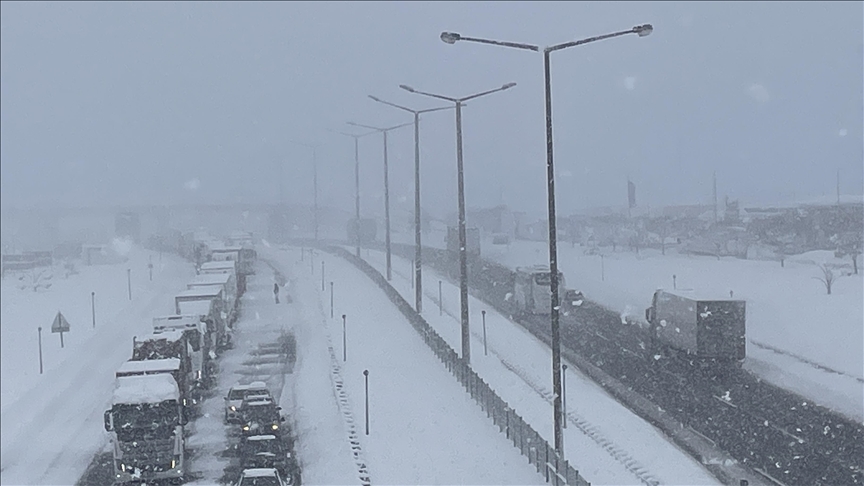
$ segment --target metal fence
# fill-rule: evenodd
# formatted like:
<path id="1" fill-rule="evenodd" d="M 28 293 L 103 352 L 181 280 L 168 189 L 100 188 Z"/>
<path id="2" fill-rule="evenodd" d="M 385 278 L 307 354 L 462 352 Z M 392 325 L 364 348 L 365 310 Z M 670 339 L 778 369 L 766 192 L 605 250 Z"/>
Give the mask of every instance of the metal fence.
<path id="1" fill-rule="evenodd" d="M 372 279 L 388 296 L 445 366 L 455 377 L 499 429 L 528 460 L 547 481 L 555 485 L 569 485 L 586 486 L 590 484 L 562 457 L 505 401 L 495 393 L 493 389 L 462 360 L 457 353 L 412 307 L 386 280 L 379 272 L 366 262 L 343 248 L 333 246 L 325 248 L 329 252 L 339 256 L 350 262 Z"/>

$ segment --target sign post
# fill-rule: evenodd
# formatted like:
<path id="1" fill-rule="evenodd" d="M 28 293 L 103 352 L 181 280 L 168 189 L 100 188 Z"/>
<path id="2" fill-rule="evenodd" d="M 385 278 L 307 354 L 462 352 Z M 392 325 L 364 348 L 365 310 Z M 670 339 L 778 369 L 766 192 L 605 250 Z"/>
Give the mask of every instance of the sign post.
<path id="1" fill-rule="evenodd" d="M 347 361 L 347 349 L 346 328 L 346 315 L 344 314 L 342 315 L 343 325 L 343 362 Z"/>
<path id="2" fill-rule="evenodd" d="M 486 312 L 487 311 L 483 310 L 481 311 L 482 315 L 483 332 L 484 350 L 484 355 L 488 356 L 487 345 L 486 321 Z"/>
<path id="3" fill-rule="evenodd" d="M 149 277 L 149 281 L 153 282 L 152 281 L 153 266 L 152 259 L 152 254 L 148 263 Z"/>
<path id="4" fill-rule="evenodd" d="M 70 326 L 68 322 L 62 314 L 58 311 L 52 324 L 51 331 L 53 333 L 60 333 L 60 338 L 61 348 L 65 347 L 64 346 L 63 333 L 70 331 Z"/>
<path id="5" fill-rule="evenodd" d="M 128 296 L 130 301 L 132 300 L 131 281 L 131 269 L 127 269 L 127 278 Z"/>
<path id="6" fill-rule="evenodd" d="M 40 375 L 43 374 L 43 364 L 42 353 L 41 336 L 42 326 L 38 327 L 38 332 L 39 354 L 39 363 Z"/>
<path id="7" fill-rule="evenodd" d="M 365 431 L 366 435 L 369 435 L 369 396 L 368 379 L 369 371 L 365 369 L 363 372 L 365 380 Z"/>
<path id="8" fill-rule="evenodd" d="M 95 314 L 95 292 L 91 290 L 91 307 L 92 325 L 95 330 L 96 325 Z"/>

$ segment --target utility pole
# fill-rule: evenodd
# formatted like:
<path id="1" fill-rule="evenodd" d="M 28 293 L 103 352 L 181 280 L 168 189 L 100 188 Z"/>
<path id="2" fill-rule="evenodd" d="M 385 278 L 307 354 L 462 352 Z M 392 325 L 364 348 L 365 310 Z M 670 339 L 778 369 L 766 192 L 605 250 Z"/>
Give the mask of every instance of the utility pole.
<path id="1" fill-rule="evenodd" d="M 713 174 L 713 200 L 714 222 L 717 223 L 718 221 L 718 212 L 717 193 L 717 189 L 716 170 Z"/>

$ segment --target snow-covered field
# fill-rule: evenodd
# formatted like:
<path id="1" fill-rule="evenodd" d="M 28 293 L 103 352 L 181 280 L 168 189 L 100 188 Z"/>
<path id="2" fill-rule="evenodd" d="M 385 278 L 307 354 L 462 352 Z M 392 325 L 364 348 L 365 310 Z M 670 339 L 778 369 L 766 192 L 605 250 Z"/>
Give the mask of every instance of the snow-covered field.
<path id="1" fill-rule="evenodd" d="M 659 288 L 693 289 L 708 295 L 732 295 L 747 301 L 747 357 L 744 368 L 779 386 L 784 387 L 858 421 L 864 421 L 864 273 L 840 276 L 835 282 L 831 295 L 827 295 L 824 284 L 816 278 L 824 276 L 818 265 L 836 266 L 834 274 L 852 273 L 851 259 L 836 259 L 831 251 L 818 251 L 787 257 L 782 268 L 779 261 L 768 261 L 681 255 L 670 249 L 663 256 L 659 250 L 641 250 L 638 255 L 633 252 L 603 248 L 595 255 L 586 254 L 585 249 L 563 241 L 558 244 L 559 269 L 564 273 L 567 287 L 581 290 L 587 298 L 620 314 L 629 321 L 645 325 L 644 309 L 650 306 L 653 293 Z M 512 268 L 537 264 L 548 264 L 548 243 L 539 241 L 514 240 L 508 245 L 493 245 L 490 238 L 484 238 L 481 248 L 483 257 Z M 424 236 L 423 246 L 444 248 L 446 233 L 439 228 Z M 413 235 L 395 234 L 392 240 L 413 245 Z"/>
<path id="2" fill-rule="evenodd" d="M 195 273 L 192 265 L 176 257 L 163 255 L 160 263 L 158 254 L 123 245 L 118 249 L 128 258 L 127 262 L 108 265 L 77 266 L 79 273 L 66 278 L 62 267 L 55 268 L 49 290 L 19 290 L 20 280 L 8 277 L 3 279 L 0 312 L 0 380 L 2 391 L 0 415 L 2 472 L 0 483 L 12 485 L 35 484 L 73 484 L 87 467 L 93 455 L 104 448 L 108 439 L 102 427 L 102 414 L 110 404 L 116 369 L 131 356 L 133 336 L 145 334 L 152 328 L 151 317 L 173 313 L 173 297 Z M 64 348 L 60 347 L 59 336 L 50 332 L 51 323 L 59 310 L 70 322 L 70 332 L 64 334 Z M 39 354 L 37 329 L 40 325 L 42 329 L 43 375 L 39 374 Z M 90 292 L 96 292 L 96 328 L 92 328 Z M 132 300 L 128 300 L 127 269 L 131 269 Z M 149 280 L 147 265 L 152 255 L 154 280 Z"/>
<path id="3" fill-rule="evenodd" d="M 568 287 L 582 290 L 588 298 L 618 312 L 632 321 L 644 322 L 644 312 L 657 288 L 673 288 L 673 274 L 677 289 L 689 288 L 712 295 L 732 295 L 747 301 L 747 330 L 748 340 L 746 368 L 772 382 L 795 391 L 854 419 L 864 422 L 864 295 L 862 291 L 862 275 L 843 276 L 836 281 L 831 295 L 827 295 L 823 284 L 814 278 L 822 275 L 817 263 L 841 264 L 850 262 L 835 259 L 830 252 L 813 252 L 788 258 L 782 268 L 779 262 L 678 255 L 668 251 L 665 257 L 655 250 L 642 250 L 638 256 L 632 252 L 605 252 L 601 262 L 600 255 L 586 255 L 581 248 L 564 244 L 559 247 L 559 267 L 564 273 Z M 501 247 L 484 241 L 484 257 L 512 267 L 548 262 L 548 248 L 545 242 L 519 241 Z M 799 357 L 840 373 L 827 373 L 803 362 Z M 798 357 L 777 353 L 769 348 L 778 349 Z"/>
<path id="4" fill-rule="evenodd" d="M 719 484 L 715 478 L 688 455 L 667 441 L 664 434 L 628 410 L 572 365 L 566 374 L 565 400 L 568 413 L 568 425 L 564 436 L 565 455 L 591 484 Z M 551 352 L 547 346 L 521 327 L 473 297 L 469 301 L 471 325 L 471 366 L 484 380 L 549 442 L 553 443 L 553 409 L 551 401 Z M 461 349 L 459 287 L 427 267 L 423 272 L 424 292 L 423 317 L 456 350 Z M 392 260 L 392 284 L 410 304 L 414 302 L 414 291 L 411 287 L 411 262 L 394 256 Z M 363 258 L 384 275 L 386 266 L 383 252 L 371 251 Z M 484 310 L 486 323 L 488 356 L 484 351 L 482 324 Z M 439 311 L 438 296 L 438 280 L 442 281 L 443 312 Z"/>

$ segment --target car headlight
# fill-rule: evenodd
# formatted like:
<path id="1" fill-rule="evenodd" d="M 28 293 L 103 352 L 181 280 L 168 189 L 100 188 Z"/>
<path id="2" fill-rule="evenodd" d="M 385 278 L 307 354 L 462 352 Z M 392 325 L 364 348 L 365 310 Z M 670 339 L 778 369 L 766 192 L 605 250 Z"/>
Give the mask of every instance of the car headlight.
<path id="1" fill-rule="evenodd" d="M 232 405 L 231 407 L 230 405 L 230 408 L 232 412 L 235 411 L 236 411 L 236 407 Z"/>
<path id="2" fill-rule="evenodd" d="M 273 423 L 272 428 L 273 430 L 277 430 L 279 427 L 278 425 L 274 424 Z"/>
<path id="3" fill-rule="evenodd" d="M 243 426 L 243 430 L 246 431 L 250 430 L 250 427 L 248 425 L 244 425 L 246 426 Z"/>

